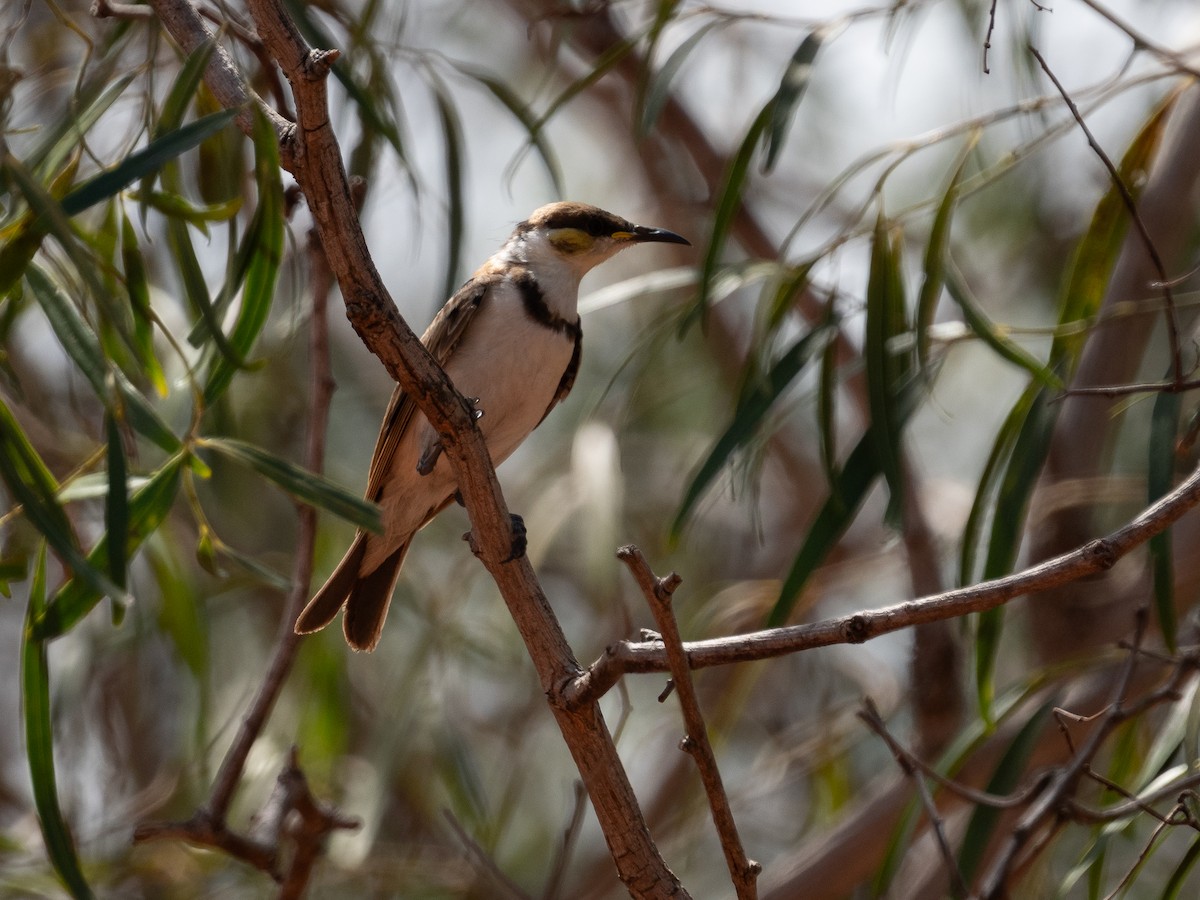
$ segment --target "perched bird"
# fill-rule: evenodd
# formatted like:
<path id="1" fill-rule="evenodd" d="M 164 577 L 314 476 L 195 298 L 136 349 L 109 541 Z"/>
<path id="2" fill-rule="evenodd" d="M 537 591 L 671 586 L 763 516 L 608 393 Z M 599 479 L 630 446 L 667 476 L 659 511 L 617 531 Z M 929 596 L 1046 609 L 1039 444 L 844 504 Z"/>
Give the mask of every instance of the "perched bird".
<path id="1" fill-rule="evenodd" d="M 596 207 L 570 201 L 544 205 L 516 227 L 509 239 L 445 304 L 422 337 L 423 344 L 444 369 L 460 393 L 471 400 L 494 465 L 502 463 L 571 390 L 580 364 L 582 335 L 577 306 L 579 283 L 585 274 L 626 247 L 647 242 L 690 244 L 671 231 L 636 225 Z M 325 628 L 344 605 L 343 631 L 349 644 L 357 650 L 372 650 L 379 640 L 394 587 L 413 536 L 451 502 L 459 486 L 450 464 L 441 455 L 436 432 L 411 399 L 397 386 L 384 417 L 371 462 L 366 497 L 382 506 L 384 534 L 359 532 L 339 565 L 299 616 L 294 629 L 301 634 Z"/>

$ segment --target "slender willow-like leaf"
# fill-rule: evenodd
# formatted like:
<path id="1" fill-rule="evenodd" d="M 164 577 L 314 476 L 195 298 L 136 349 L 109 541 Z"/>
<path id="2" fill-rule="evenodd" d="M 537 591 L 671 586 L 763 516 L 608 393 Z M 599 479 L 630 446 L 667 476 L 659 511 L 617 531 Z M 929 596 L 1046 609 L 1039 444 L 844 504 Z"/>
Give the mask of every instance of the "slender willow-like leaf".
<path id="1" fill-rule="evenodd" d="M 85 136 L 100 118 L 122 94 L 138 73 L 132 72 L 123 75 L 112 82 L 102 85 L 98 82 L 76 97 L 73 105 L 79 110 L 73 114 L 54 117 L 45 134 L 26 157 L 25 162 L 40 181 L 47 182 L 57 174 L 70 155 L 76 151 Z"/>
<path id="2" fill-rule="evenodd" d="M 671 540 L 678 539 L 696 503 L 734 453 L 755 438 L 765 417 L 776 401 L 787 389 L 814 354 L 819 352 L 829 337 L 829 329 L 815 328 L 800 339 L 780 357 L 761 381 L 756 381 L 740 400 L 729 425 L 717 441 L 692 478 L 671 527 Z"/>
<path id="3" fill-rule="evenodd" d="M 875 227 L 866 297 L 866 319 L 864 349 L 868 395 L 871 423 L 868 434 L 875 443 L 875 457 L 888 484 L 890 497 L 886 517 L 893 524 L 898 524 L 904 488 L 902 457 L 902 432 L 904 420 L 897 407 L 896 398 L 909 374 L 908 351 L 895 350 L 895 340 L 908 331 L 899 253 L 894 252 L 887 222 L 880 210 Z"/>
<path id="4" fill-rule="evenodd" d="M 26 280 L 66 353 L 107 408 L 114 404 L 114 392 L 110 389 L 115 386 L 128 421 L 136 430 L 170 453 L 176 451 L 181 443 L 145 398 L 116 367 L 111 365 L 105 357 L 98 338 L 70 300 L 38 266 L 32 264 L 26 273 Z"/>
<path id="5" fill-rule="evenodd" d="M 823 34 L 819 31 L 814 31 L 805 37 L 791 57 L 782 77 L 779 87 L 768 107 L 770 111 L 770 121 L 766 130 L 764 172 L 768 173 L 773 170 L 785 143 L 785 139 L 795 113 L 809 83 L 816 56 L 822 44 Z"/>
<path id="6" fill-rule="evenodd" d="M 464 222 L 463 169 L 462 149 L 463 137 L 461 122 L 449 91 L 439 78 L 431 70 L 430 77 L 442 129 L 447 197 L 446 268 L 442 296 L 450 297 L 458 286 L 460 259 Z"/>
<path id="7" fill-rule="evenodd" d="M 0 399 L 0 476 L 6 484 L 13 499 L 22 506 L 23 513 L 71 569 L 76 577 L 98 591 L 124 599 L 124 593 L 105 574 L 106 566 L 96 567 L 84 557 L 64 511 L 57 500 L 57 483 L 5 404 Z"/>
<path id="8" fill-rule="evenodd" d="M 130 155 L 116 166 L 94 177 L 68 193 L 60 203 L 67 216 L 73 216 L 93 205 L 114 196 L 132 182 L 161 168 L 164 163 L 197 146 L 205 139 L 229 125 L 241 110 L 231 109 L 218 112 L 189 123 L 150 142 L 145 148 Z"/>
<path id="9" fill-rule="evenodd" d="M 106 457 L 108 481 L 105 509 L 105 531 L 111 535 L 121 535 L 127 532 L 129 521 L 129 501 L 127 489 L 127 469 L 120 428 L 113 414 L 108 412 L 105 417 L 106 443 Z M 128 557 L 126 543 L 122 541 L 114 541 L 108 560 L 108 574 L 117 586 L 123 589 L 127 586 L 127 575 Z"/>
<path id="10" fill-rule="evenodd" d="M 1178 900 L 1182 895 L 1182 889 L 1187 882 L 1187 878 L 1200 856 L 1200 837 L 1196 837 L 1192 841 L 1164 885 L 1162 893 L 1160 894 L 1161 900 Z"/>
<path id="11" fill-rule="evenodd" d="M 256 238 L 246 275 L 238 317 L 229 336 L 229 342 L 237 359 L 244 359 L 249 355 L 270 311 L 283 253 L 285 233 L 283 192 L 279 172 L 278 140 L 274 130 L 264 116 L 256 115 L 254 128 L 255 172 L 258 200 L 254 222 L 249 230 Z M 236 366 L 228 355 L 213 359 L 204 390 L 205 403 L 210 405 L 223 393 L 233 376 Z"/>
<path id="12" fill-rule="evenodd" d="M 741 204 L 741 193 L 753 154 L 760 141 L 769 119 L 769 105 L 758 113 L 728 167 L 715 205 L 712 229 L 701 267 L 699 287 L 695 302 L 682 316 L 679 329 L 682 334 L 693 324 L 706 318 L 714 278 L 717 272 L 725 242 Z"/>
<path id="13" fill-rule="evenodd" d="M 147 537 L 157 529 L 172 507 L 178 489 L 180 470 L 187 455 L 179 454 L 170 459 L 141 487 L 129 497 L 126 530 L 120 537 L 124 544 L 123 553 L 130 559 Z M 36 617 L 32 627 L 36 637 L 47 640 L 65 634 L 87 615 L 106 594 L 117 603 L 128 604 L 127 597 L 97 587 L 79 578 L 77 570 L 74 576 L 61 587 L 42 613 Z M 88 565 L 103 570 L 108 570 L 110 556 L 109 545 L 114 535 L 106 532 L 88 555 Z"/>
<path id="14" fill-rule="evenodd" d="M 958 188 L 966 163 L 978 137 L 977 131 L 963 152 L 940 202 L 934 218 L 924 258 L 924 277 L 917 301 L 915 324 L 918 367 L 922 373 L 928 373 L 930 360 L 930 333 L 944 284 L 948 249 L 950 244 L 951 222 L 958 196 Z"/>
<path id="15" fill-rule="evenodd" d="M 1148 502 L 1153 503 L 1164 495 L 1174 486 L 1177 432 L 1182 403 L 1181 393 L 1161 392 L 1156 398 L 1152 413 L 1148 446 L 1147 481 Z M 1177 626 L 1175 608 L 1173 555 L 1171 541 L 1171 528 L 1150 538 L 1149 548 L 1153 579 L 1156 612 L 1165 642 L 1171 651 L 1175 650 Z"/>
<path id="16" fill-rule="evenodd" d="M 165 375 L 154 348 L 154 315 L 151 307 L 149 283 L 137 236 L 131 219 L 122 206 L 121 217 L 121 253 L 125 287 L 128 294 L 133 325 L 133 335 L 137 356 L 142 372 L 149 380 L 159 397 L 164 397 L 169 393 Z"/>
<path id="17" fill-rule="evenodd" d="M 564 196 L 564 183 L 560 165 L 550 143 L 540 129 L 537 118 L 523 101 L 506 83 L 483 72 L 458 64 L 459 70 L 485 87 L 492 95 L 519 123 L 525 129 L 527 142 L 535 149 L 551 181 L 554 194 L 558 196 Z"/>
<path id="18" fill-rule="evenodd" d="M 382 533 L 382 519 L 379 507 L 329 480 L 255 446 L 230 438 L 205 438 L 202 445 L 250 467 L 305 503 L 327 510 L 361 528 L 377 533 Z"/>
<path id="19" fill-rule="evenodd" d="M 1028 371 L 1042 385 L 1060 392 L 1064 387 L 1063 382 L 1056 373 L 1019 345 L 1005 336 L 1002 331 L 985 313 L 972 294 L 961 273 L 951 260 L 947 260 L 948 264 L 944 276 L 947 292 L 962 311 L 964 321 L 973 333 L 1002 358 Z"/>
<path id="20" fill-rule="evenodd" d="M 1053 403 L 1054 391 L 1033 383 L 1022 396 L 1013 411 L 1025 409 L 1029 413 L 1021 417 L 1020 433 L 1012 443 L 1012 452 L 1003 466 L 988 467 L 977 491 L 976 506 L 984 497 L 996 497 L 983 574 L 984 579 L 1006 575 L 1015 563 L 1032 490 L 1046 457 L 1061 404 Z M 1113 185 L 1097 206 L 1089 227 L 1074 254 L 1070 274 L 1060 302 L 1059 324 L 1088 319 L 1098 311 L 1128 227 L 1128 215 L 1119 190 Z M 980 614 L 976 646 L 976 679 L 982 714 L 988 718 L 1003 607 Z M 1161 141 L 1169 100 L 1157 108 L 1127 150 L 1118 169 L 1126 185 L 1141 184 Z M 1049 367 L 1065 381 L 1069 381 L 1083 348 L 1083 338 L 1064 329 L 1052 342 Z M 973 545 L 979 538 L 975 529 L 984 519 L 972 513 L 963 540 Z"/>
<path id="21" fill-rule="evenodd" d="M 44 544 L 37 561 L 31 586 L 21 650 L 22 706 L 26 752 L 35 804 L 42 836 L 50 862 L 72 896 L 78 900 L 93 897 L 92 892 L 82 871 L 72 836 L 59 804 L 54 760 L 49 668 L 45 643 L 33 637 L 32 622 L 42 611 L 46 599 Z"/>
<path id="22" fill-rule="evenodd" d="M 664 63 L 651 76 L 644 91 L 640 96 L 640 113 L 637 117 L 638 133 L 643 137 L 650 133 L 671 94 L 672 83 L 681 68 L 706 35 L 715 27 L 724 23 L 720 20 L 711 20 L 694 32 L 674 50 Z"/>

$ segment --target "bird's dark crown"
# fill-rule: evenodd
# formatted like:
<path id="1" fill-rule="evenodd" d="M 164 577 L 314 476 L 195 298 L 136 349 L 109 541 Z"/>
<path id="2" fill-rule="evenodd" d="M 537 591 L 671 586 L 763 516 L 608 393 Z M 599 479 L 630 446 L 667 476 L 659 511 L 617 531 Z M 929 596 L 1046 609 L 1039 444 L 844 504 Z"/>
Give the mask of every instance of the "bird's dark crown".
<path id="1" fill-rule="evenodd" d="M 524 222 L 517 227 L 518 232 L 540 229 L 575 229 L 595 237 L 609 237 L 615 233 L 632 231 L 634 227 L 631 223 L 615 215 L 594 206 L 575 202 L 560 202 L 547 205 L 538 209 Z"/>

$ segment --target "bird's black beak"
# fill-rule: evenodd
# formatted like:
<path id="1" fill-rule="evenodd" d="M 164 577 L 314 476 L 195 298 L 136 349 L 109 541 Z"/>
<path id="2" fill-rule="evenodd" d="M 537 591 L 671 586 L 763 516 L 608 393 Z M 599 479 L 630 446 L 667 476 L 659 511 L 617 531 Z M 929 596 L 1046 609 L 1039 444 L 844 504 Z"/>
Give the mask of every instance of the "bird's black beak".
<path id="1" fill-rule="evenodd" d="M 642 226 L 635 226 L 633 233 L 634 239 L 639 242 L 657 242 L 690 245 L 690 241 L 680 235 L 665 229 Z"/>

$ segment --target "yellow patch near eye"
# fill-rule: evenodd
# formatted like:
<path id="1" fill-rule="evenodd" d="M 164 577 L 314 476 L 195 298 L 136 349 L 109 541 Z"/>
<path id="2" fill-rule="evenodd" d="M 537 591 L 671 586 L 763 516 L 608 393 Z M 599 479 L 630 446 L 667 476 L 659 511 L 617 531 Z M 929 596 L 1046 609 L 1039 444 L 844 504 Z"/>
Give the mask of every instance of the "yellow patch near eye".
<path id="1" fill-rule="evenodd" d="M 620 241 L 635 239 L 636 235 L 632 232 L 624 231 L 618 231 L 611 235 L 612 239 Z"/>
<path id="2" fill-rule="evenodd" d="M 564 253 L 576 253 L 586 251 L 593 246 L 594 240 L 592 236 L 581 230 L 573 228 L 560 228 L 549 231 L 549 239 L 553 246 Z"/>

